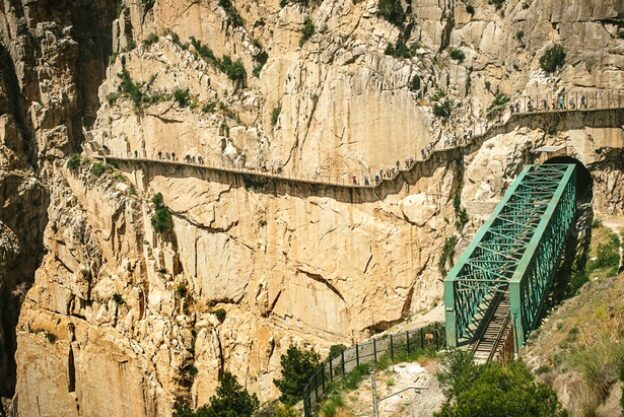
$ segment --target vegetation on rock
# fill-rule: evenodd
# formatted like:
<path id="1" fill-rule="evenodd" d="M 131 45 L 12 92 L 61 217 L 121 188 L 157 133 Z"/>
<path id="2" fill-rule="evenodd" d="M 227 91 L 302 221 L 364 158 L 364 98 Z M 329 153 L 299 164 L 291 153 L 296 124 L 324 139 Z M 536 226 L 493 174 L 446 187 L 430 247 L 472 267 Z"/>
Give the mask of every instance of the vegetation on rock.
<path id="1" fill-rule="evenodd" d="M 554 73 L 558 69 L 564 66 L 565 63 L 566 53 L 562 45 L 554 45 L 546 50 L 539 60 L 541 68 L 547 73 Z"/>
<path id="2" fill-rule="evenodd" d="M 74 154 L 68 159 L 67 163 L 67 167 L 70 171 L 75 172 L 80 168 L 82 161 L 80 154 Z"/>
<path id="3" fill-rule="evenodd" d="M 239 384 L 234 376 L 228 372 L 224 372 L 215 396 L 211 398 L 209 405 L 205 405 L 193 411 L 186 405 L 180 404 L 176 405 L 175 410 L 172 417 L 251 417 L 260 405 L 256 395 L 251 395 Z"/>
<path id="4" fill-rule="evenodd" d="M 162 193 L 157 193 L 152 197 L 152 201 L 154 208 L 154 212 L 151 218 L 151 223 L 157 233 L 164 233 L 170 230 L 172 226 L 172 222 L 171 215 L 168 209 L 164 204 L 164 199 Z"/>
<path id="5" fill-rule="evenodd" d="M 291 345 L 288 349 L 286 353 L 282 355 L 280 361 L 282 378 L 273 381 L 281 392 L 280 401 L 287 405 L 293 405 L 302 399 L 302 390 L 319 365 L 320 357 L 314 350 L 299 349 L 298 347 Z"/>
<path id="6" fill-rule="evenodd" d="M 447 271 L 447 264 L 452 261 L 455 254 L 455 248 L 459 239 L 453 235 L 445 240 L 445 243 L 442 249 L 442 253 L 439 260 L 438 267 L 439 270 L 442 275 L 446 275 Z"/>
<path id="7" fill-rule="evenodd" d="M 475 365 L 470 353 L 458 351 L 450 354 L 443 360 L 443 369 L 439 374 L 439 381 L 445 388 L 448 400 L 441 411 L 434 413 L 434 417 L 481 417 L 485 416 L 500 417 L 563 417 L 567 415 L 558 402 L 555 392 L 544 384 L 536 382 L 534 377 L 522 363 L 514 361 L 507 364 L 492 362 L 482 365 Z"/>
<path id="8" fill-rule="evenodd" d="M 311 18 L 310 17 L 306 17 L 304 21 L 304 25 L 302 29 L 301 30 L 302 35 L 300 41 L 300 46 L 301 46 L 308 40 L 312 37 L 315 32 L 315 27 L 313 22 Z"/>
<path id="9" fill-rule="evenodd" d="M 439 102 L 434 103 L 433 110 L 434 115 L 440 118 L 445 119 L 450 118 L 452 111 L 452 104 L 448 98 Z"/>
<path id="10" fill-rule="evenodd" d="M 450 51 L 450 55 L 451 59 L 455 60 L 459 62 L 463 62 L 465 58 L 465 55 L 463 51 L 457 48 L 452 48 Z"/>
<path id="11" fill-rule="evenodd" d="M 391 23 L 397 26 L 401 26 L 404 16 L 404 11 L 401 4 L 400 0 L 378 0 L 378 14 Z"/>
<path id="12" fill-rule="evenodd" d="M 243 20 L 234 6 L 231 0 L 219 0 L 219 6 L 223 8 L 228 16 L 228 20 L 232 25 L 236 27 L 243 26 Z"/>
<path id="13" fill-rule="evenodd" d="M 497 8 L 495 9 L 500 9 L 504 3 L 506 1 L 504 0 L 488 0 L 488 3 L 493 5 Z"/>
<path id="14" fill-rule="evenodd" d="M 409 58 L 413 57 L 414 53 L 415 45 L 417 44 L 412 44 L 412 46 L 408 47 L 402 38 L 399 38 L 394 45 L 390 43 L 388 43 L 384 53 L 387 55 L 392 56 L 396 58 Z"/>

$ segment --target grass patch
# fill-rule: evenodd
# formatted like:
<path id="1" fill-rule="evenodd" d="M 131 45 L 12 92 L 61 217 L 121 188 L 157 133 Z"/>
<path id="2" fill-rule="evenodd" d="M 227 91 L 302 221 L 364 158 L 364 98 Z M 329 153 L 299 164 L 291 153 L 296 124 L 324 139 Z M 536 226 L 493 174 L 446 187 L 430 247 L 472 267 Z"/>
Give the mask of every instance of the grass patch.
<path id="1" fill-rule="evenodd" d="M 181 108 L 185 108 L 191 106 L 192 104 L 192 100 L 188 89 L 184 89 L 176 88 L 173 93 L 173 97 L 175 101 Z"/>

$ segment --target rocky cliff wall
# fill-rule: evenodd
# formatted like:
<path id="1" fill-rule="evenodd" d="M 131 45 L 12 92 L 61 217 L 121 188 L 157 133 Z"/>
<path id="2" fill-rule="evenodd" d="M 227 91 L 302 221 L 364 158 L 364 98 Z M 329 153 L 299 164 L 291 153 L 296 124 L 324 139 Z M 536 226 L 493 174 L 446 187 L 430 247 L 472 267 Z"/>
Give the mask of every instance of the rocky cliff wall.
<path id="1" fill-rule="evenodd" d="M 325 351 L 334 343 L 352 343 L 430 309 L 441 299 L 440 250 L 450 235 L 459 236 L 458 253 L 524 164 L 549 157 L 532 152 L 541 145 L 564 145 L 563 152 L 583 162 L 594 173 L 596 210 L 623 212 L 621 112 L 523 118 L 479 141 L 467 153 L 447 152 L 375 191 L 354 191 L 148 164 L 119 164 L 99 177 L 92 161 L 84 161 L 76 171 L 61 167 L 65 157 L 79 147 L 83 120 L 90 131 L 88 137 L 113 152 L 202 156 L 207 163 L 244 166 L 315 178 L 371 175 L 419 152 L 427 143 L 461 136 L 481 121 L 497 92 L 534 94 L 583 88 L 587 93 L 621 86 L 624 45 L 617 32 L 624 6 L 617 2 L 571 2 L 564 7 L 547 0 L 525 3 L 508 0 L 502 9 L 477 1 L 473 17 L 462 3 L 414 1 L 407 9 L 406 43 L 414 46 L 412 59 L 384 55 L 388 42 L 395 43 L 401 30 L 376 15 L 376 1 L 342 1 L 280 7 L 277 1 L 232 3 L 244 22 L 239 28 L 216 1 L 156 1 L 152 9 L 146 4 L 4 2 L 2 38 L 20 95 L 7 112 L 4 144 L 17 143 L 24 149 L 2 163 L 2 174 L 20 168 L 18 182 L 7 182 L 3 196 L 24 195 L 24 200 L 5 197 L 2 216 L 25 223 L 3 227 L 3 246 L 16 254 L 26 238 L 32 238 L 31 265 L 19 282 L 35 282 L 25 299 L 18 328 L 16 408 L 19 415 L 116 416 L 168 416 L 175 400 L 203 404 L 210 398 L 222 370 L 232 371 L 241 383 L 265 400 L 277 395 L 271 379 L 279 375 L 279 356 L 292 342 Z M 563 43 L 569 56 L 563 71 L 548 77 L 539 68 L 540 53 L 555 41 Z M 164 235 L 153 231 L 151 197 L 160 191 L 173 215 L 173 229 Z M 244 81 L 231 79 L 215 61 L 227 54 L 242 61 L 247 74 Z M 453 102 L 452 116 L 446 123 L 434 116 L 431 108 L 442 93 Z M 471 218 L 468 224 L 458 229 L 452 202 L 458 193 Z M 29 221 L 4 207 L 41 207 Z M 317 28 L 308 41 L 300 43 L 306 18 Z M 466 57 L 462 63 L 449 58 L 450 48 L 461 48 Z M 268 54 L 266 65 L 254 76 L 262 50 Z M 4 369 L 11 369 L 12 346 L 7 344 Z M 119 92 L 124 76 L 136 89 Z M 222 308 L 227 313 L 222 323 L 215 312 Z M 6 334 L 12 334 L 14 321 L 7 321 Z M 5 393 L 14 391 L 10 377 Z"/>

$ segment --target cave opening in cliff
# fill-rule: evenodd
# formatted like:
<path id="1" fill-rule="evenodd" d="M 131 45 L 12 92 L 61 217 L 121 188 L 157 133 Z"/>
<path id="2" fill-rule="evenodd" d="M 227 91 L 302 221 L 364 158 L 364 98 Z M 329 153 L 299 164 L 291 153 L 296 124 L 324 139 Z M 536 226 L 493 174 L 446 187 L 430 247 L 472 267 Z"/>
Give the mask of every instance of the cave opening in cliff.
<path id="1" fill-rule="evenodd" d="M 576 195 L 577 203 L 588 203 L 592 201 L 593 193 L 593 180 L 589 169 L 580 161 L 572 157 L 566 156 L 557 156 L 549 159 L 544 162 L 546 164 L 575 164 L 577 168 L 576 171 Z"/>

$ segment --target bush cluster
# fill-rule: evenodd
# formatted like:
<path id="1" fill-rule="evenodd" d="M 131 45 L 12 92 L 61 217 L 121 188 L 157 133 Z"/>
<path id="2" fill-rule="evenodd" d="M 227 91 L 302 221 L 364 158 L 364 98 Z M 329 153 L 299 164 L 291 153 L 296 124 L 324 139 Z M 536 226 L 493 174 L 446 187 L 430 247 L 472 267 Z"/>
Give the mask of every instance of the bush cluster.
<path id="1" fill-rule="evenodd" d="M 546 50 L 539 60 L 541 68 L 547 73 L 554 73 L 558 69 L 564 66 L 565 64 L 566 53 L 562 45 L 554 45 Z"/>
<path id="2" fill-rule="evenodd" d="M 254 67 L 252 74 L 258 79 L 263 68 L 267 62 L 269 57 L 265 50 L 256 55 L 254 58 L 256 64 Z"/>
<path id="3" fill-rule="evenodd" d="M 230 0 L 219 0 L 219 6 L 223 8 L 228 16 L 228 20 L 233 26 L 238 27 L 243 26 L 243 20 Z"/>
<path id="4" fill-rule="evenodd" d="M 457 48 L 452 48 L 450 51 L 450 55 L 451 59 L 455 60 L 459 62 L 463 62 L 465 58 L 465 55 L 463 51 Z"/>
<path id="5" fill-rule="evenodd" d="M 439 260 L 438 266 L 439 270 L 442 275 L 446 275 L 447 271 L 447 265 L 453 258 L 455 254 L 455 250 L 458 240 L 457 236 L 452 236 L 446 239 L 445 243 L 442 249 L 442 253 Z"/>
<path id="6" fill-rule="evenodd" d="M 212 50 L 192 36 L 190 40 L 197 54 L 207 62 L 228 76 L 232 81 L 244 81 L 246 77 L 246 72 L 244 65 L 240 59 L 233 61 L 230 56 L 224 55 L 221 60 L 214 54 Z"/>
<path id="7" fill-rule="evenodd" d="M 228 372 L 224 372 L 215 396 L 211 398 L 209 405 L 205 405 L 193 411 L 187 404 L 177 404 L 172 417 L 251 417 L 260 405 L 256 395 L 251 395 L 239 384 L 234 376 Z"/>
<path id="8" fill-rule="evenodd" d="M 388 43 L 386 48 L 384 52 L 386 56 L 387 55 L 392 56 L 396 58 L 404 58 L 408 59 L 414 56 L 416 47 L 417 49 L 417 44 L 412 44 L 409 48 L 403 39 L 399 38 L 394 45 L 392 43 Z"/>
<path id="9" fill-rule="evenodd" d="M 452 102 L 448 99 L 444 99 L 444 100 L 434 103 L 433 110 L 434 115 L 440 118 L 445 119 L 450 118 L 452 111 Z"/>
<path id="10" fill-rule="evenodd" d="M 443 361 L 442 371 L 438 374 L 438 379 L 443 386 L 448 399 L 446 403 L 439 412 L 434 413 L 434 417 L 471 417 L 494 416 L 535 417 L 564 417 L 568 414 L 561 407 L 553 390 L 544 384 L 536 382 L 534 377 L 522 363 L 514 361 L 507 364 L 492 362 L 482 365 L 475 365 L 471 353 L 460 351 L 456 351 L 448 355 Z"/>
<path id="11" fill-rule="evenodd" d="M 148 47 L 154 44 L 159 41 L 159 37 L 157 34 L 153 33 L 152 33 L 148 35 L 148 36 L 143 42 L 144 46 Z"/>
<path id="12" fill-rule="evenodd" d="M 67 167 L 70 171 L 75 172 L 80 168 L 82 161 L 80 154 L 74 154 L 68 159 L 67 163 Z"/>
<path id="13" fill-rule="evenodd" d="M 173 97 L 180 107 L 184 108 L 188 107 L 192 105 L 192 100 L 188 89 L 189 88 L 185 89 L 176 88 L 173 93 Z"/>
<path id="14" fill-rule="evenodd" d="M 397 26 L 401 26 L 403 22 L 404 16 L 404 11 L 402 6 L 400 0 L 378 0 L 378 14 L 386 20 L 391 23 Z"/>
<path id="15" fill-rule="evenodd" d="M 301 46 L 308 40 L 312 37 L 315 32 L 315 27 L 313 22 L 311 18 L 310 17 L 306 17 L 304 21 L 304 25 L 302 29 L 301 28 L 301 33 L 302 35 L 300 41 L 300 46 Z"/>
<path id="16" fill-rule="evenodd" d="M 459 191 L 455 196 L 453 200 L 453 205 L 454 209 L 457 219 L 456 225 L 458 229 L 462 229 L 464 225 L 468 223 L 469 219 L 466 209 L 462 207 L 461 202 L 461 195 Z"/>
<path id="17" fill-rule="evenodd" d="M 172 226 L 172 222 L 171 215 L 168 209 L 164 204 L 164 199 L 162 193 L 156 193 L 152 198 L 152 203 L 154 207 L 154 212 L 151 218 L 151 223 L 157 233 L 164 233 L 170 230 Z"/>
<path id="18" fill-rule="evenodd" d="M 144 6 L 145 12 L 151 11 L 150 10 L 154 7 L 156 0 L 141 0 L 141 4 Z"/>
<path id="19" fill-rule="evenodd" d="M 488 0 L 488 3 L 493 5 L 497 8 L 495 9 L 500 9 L 504 3 L 506 1 L 504 0 Z"/>

